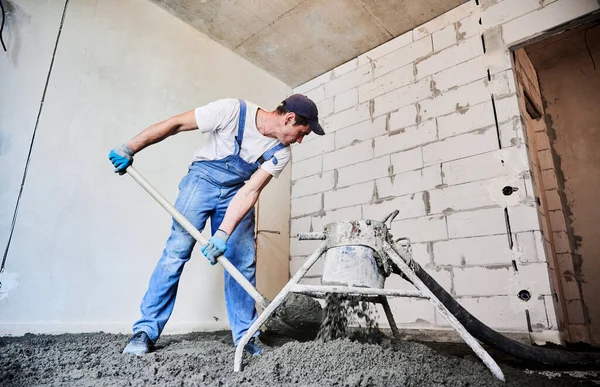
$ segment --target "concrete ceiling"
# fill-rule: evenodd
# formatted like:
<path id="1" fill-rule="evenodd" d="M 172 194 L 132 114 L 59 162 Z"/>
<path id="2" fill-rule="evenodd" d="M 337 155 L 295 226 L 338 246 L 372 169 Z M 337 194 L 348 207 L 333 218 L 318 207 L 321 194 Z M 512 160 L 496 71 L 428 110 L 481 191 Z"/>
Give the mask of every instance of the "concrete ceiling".
<path id="1" fill-rule="evenodd" d="M 206 35 L 237 53 L 293 87 L 303 83 L 331 69 L 464 3 L 469 0 L 151 0 Z"/>

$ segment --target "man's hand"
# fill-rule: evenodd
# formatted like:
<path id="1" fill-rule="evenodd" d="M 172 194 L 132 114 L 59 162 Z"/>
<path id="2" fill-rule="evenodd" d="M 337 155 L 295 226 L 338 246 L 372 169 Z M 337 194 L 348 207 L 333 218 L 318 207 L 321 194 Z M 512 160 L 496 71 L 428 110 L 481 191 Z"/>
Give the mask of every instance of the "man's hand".
<path id="1" fill-rule="evenodd" d="M 122 144 L 122 145 L 110 151 L 109 156 L 109 160 L 111 161 L 115 168 L 114 172 L 123 175 L 128 167 L 133 163 L 133 157 L 134 153 L 130 147 L 126 144 Z"/>
<path id="2" fill-rule="evenodd" d="M 201 251 L 207 258 L 210 261 L 211 265 L 216 265 L 218 257 L 224 254 L 227 249 L 226 247 L 226 243 L 230 236 L 225 232 L 219 229 L 209 241 L 206 245 L 202 246 Z"/>

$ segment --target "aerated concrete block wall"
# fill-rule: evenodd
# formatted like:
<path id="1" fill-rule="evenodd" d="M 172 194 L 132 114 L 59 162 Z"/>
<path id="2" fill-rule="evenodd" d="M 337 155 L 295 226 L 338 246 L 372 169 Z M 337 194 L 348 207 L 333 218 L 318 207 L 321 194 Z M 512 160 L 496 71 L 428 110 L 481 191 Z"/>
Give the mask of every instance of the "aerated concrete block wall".
<path id="1" fill-rule="evenodd" d="M 301 145 L 293 147 L 291 222 L 291 273 L 295 272 L 315 249 L 319 241 L 297 241 L 296 232 L 322 230 L 326 223 L 347 219 L 382 219 L 395 209 L 401 211 L 390 229 L 394 237 L 410 237 L 414 258 L 448 291 L 474 315 L 492 327 L 500 330 L 545 332 L 558 330 L 553 294 L 519 109 L 509 47 L 542 34 L 549 29 L 598 9 L 596 0 L 505 0 L 501 1 L 471 1 L 348 62 L 296 88 L 295 92 L 304 93 L 317 102 L 327 136 L 308 136 Z M 447 326 L 446 322 L 426 300 L 394 299 L 391 303 L 398 324 L 418 328 Z M 309 273 L 306 283 L 320 283 L 321 261 Z M 385 286 L 392 288 L 411 288 L 398 277 L 391 277 Z M 531 292 L 530 301 L 522 301 L 516 296 L 521 289 Z M 559 336 L 550 332 L 554 340 Z"/>

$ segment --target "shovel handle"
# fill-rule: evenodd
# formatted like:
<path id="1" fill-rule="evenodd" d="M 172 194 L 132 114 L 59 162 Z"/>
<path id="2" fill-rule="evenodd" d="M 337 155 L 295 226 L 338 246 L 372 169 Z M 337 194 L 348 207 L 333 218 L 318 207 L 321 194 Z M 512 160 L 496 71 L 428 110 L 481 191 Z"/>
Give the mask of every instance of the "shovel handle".
<path id="1" fill-rule="evenodd" d="M 132 177 L 137 182 L 194 238 L 203 246 L 209 242 L 192 223 L 186 218 L 132 166 L 129 166 L 126 171 L 128 175 Z M 216 259 L 224 268 L 261 307 L 266 308 L 270 302 L 265 297 L 260 294 L 257 290 L 223 254 Z"/>

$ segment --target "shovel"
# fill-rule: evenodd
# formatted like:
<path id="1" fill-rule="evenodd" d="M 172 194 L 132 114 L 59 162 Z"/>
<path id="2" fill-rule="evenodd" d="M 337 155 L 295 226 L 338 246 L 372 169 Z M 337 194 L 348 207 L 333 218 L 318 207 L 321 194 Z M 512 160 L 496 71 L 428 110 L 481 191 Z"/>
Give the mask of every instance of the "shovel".
<path id="1" fill-rule="evenodd" d="M 283 305 L 277 310 L 282 312 L 277 315 L 278 321 L 276 333 L 304 341 L 302 338 L 309 339 L 313 338 L 316 334 L 314 323 L 321 318 L 322 312 L 320 305 L 316 300 L 310 299 L 309 302 L 300 303 L 301 307 L 306 308 L 305 313 L 300 313 L 296 309 L 293 314 L 288 311 L 294 310 L 291 307 L 287 308 Z M 127 174 L 137 182 L 196 240 L 203 246 L 209 242 L 192 223 L 186 218 L 131 165 L 126 170 Z M 262 310 L 266 309 L 270 302 L 250 283 L 224 255 L 222 255 L 216 259 L 223 267 L 257 303 Z M 302 321 L 298 321 L 298 316 L 312 316 L 310 329 L 304 325 Z M 305 328 L 300 330 L 301 326 Z"/>

